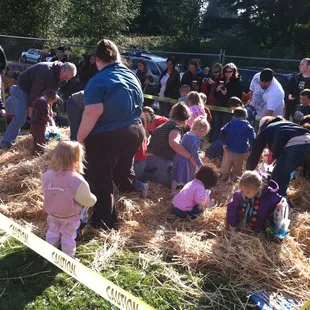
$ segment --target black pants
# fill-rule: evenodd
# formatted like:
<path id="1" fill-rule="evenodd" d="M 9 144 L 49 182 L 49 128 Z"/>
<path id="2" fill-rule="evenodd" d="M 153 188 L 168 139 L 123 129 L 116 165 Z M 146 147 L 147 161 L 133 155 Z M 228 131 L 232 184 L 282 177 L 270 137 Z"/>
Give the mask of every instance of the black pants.
<path id="1" fill-rule="evenodd" d="M 290 100 L 286 103 L 285 108 L 285 119 L 290 120 L 290 116 L 293 116 L 293 113 L 297 105 L 297 100 Z"/>
<path id="2" fill-rule="evenodd" d="M 131 192 L 135 191 L 135 176 L 133 168 L 133 160 L 134 156 L 140 147 L 145 136 L 144 128 L 139 124 L 133 124 L 131 126 L 113 131 L 90 136 L 85 141 L 88 175 L 90 183 L 90 187 L 93 194 L 97 197 L 97 201 L 93 208 L 93 214 L 90 222 L 93 227 L 102 228 L 112 228 L 116 222 L 117 216 L 113 192 L 113 181 L 121 192 Z"/>
<path id="3" fill-rule="evenodd" d="M 31 124 L 31 131 L 33 138 L 33 155 L 35 155 L 42 154 L 44 151 L 44 145 L 46 142 L 45 134 L 46 124 Z"/>

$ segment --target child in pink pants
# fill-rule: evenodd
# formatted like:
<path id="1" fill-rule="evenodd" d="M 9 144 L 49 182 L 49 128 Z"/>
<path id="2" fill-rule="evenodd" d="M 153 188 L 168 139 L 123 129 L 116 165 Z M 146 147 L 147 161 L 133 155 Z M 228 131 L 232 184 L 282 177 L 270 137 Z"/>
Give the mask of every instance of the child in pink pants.
<path id="1" fill-rule="evenodd" d="M 46 241 L 56 247 L 61 239 L 61 250 L 68 255 L 74 257 L 76 250 L 76 231 L 80 225 L 80 212 L 83 207 L 92 207 L 96 202 L 96 198 L 91 192 L 88 184 L 81 174 L 83 170 L 84 151 L 82 145 L 74 141 L 60 141 L 54 151 L 51 162 L 52 169 L 43 174 L 44 209 L 48 214 L 47 220 L 48 226 L 48 230 L 46 236 Z"/>

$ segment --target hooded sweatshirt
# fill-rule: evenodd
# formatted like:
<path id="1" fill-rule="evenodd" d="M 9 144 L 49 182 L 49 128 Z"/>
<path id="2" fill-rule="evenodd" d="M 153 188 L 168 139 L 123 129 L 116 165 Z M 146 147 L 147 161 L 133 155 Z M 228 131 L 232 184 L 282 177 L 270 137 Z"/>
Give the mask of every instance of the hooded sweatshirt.
<path id="1" fill-rule="evenodd" d="M 272 222 L 273 213 L 277 205 L 281 201 L 282 197 L 278 193 L 279 188 L 277 182 L 271 181 L 268 186 L 265 186 L 258 194 L 256 198 L 250 199 L 244 196 L 241 190 L 236 191 L 228 205 L 227 210 L 226 220 L 228 225 L 232 227 L 236 227 L 242 221 L 246 227 L 255 231 L 265 231 L 267 225 L 270 219 Z"/>
<path id="2" fill-rule="evenodd" d="M 223 143 L 223 144 L 227 146 L 230 151 L 240 154 L 245 154 L 250 150 L 250 146 L 251 141 L 255 139 L 256 135 L 254 129 L 247 120 L 233 119 L 222 128 L 220 132 L 220 139 Z"/>
<path id="3" fill-rule="evenodd" d="M 18 104 L 17 91 L 17 85 L 12 85 L 10 88 L 10 95 L 7 100 L 6 105 L 6 114 L 9 115 L 14 115 L 16 106 Z"/>

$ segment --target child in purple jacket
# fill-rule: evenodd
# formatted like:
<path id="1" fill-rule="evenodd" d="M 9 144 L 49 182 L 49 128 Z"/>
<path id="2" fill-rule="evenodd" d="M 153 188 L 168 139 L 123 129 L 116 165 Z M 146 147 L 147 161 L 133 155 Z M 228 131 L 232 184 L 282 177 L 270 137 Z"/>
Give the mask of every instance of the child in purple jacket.
<path id="1" fill-rule="evenodd" d="M 231 200 L 228 205 L 226 219 L 229 229 L 235 229 L 241 221 L 245 227 L 257 232 L 266 230 L 270 225 L 274 227 L 274 212 L 276 208 L 281 208 L 280 204 L 282 197 L 278 193 L 279 186 L 272 180 L 268 185 L 264 184 L 264 181 L 257 171 L 245 171 L 241 177 L 239 184 L 239 190 L 235 192 Z"/>

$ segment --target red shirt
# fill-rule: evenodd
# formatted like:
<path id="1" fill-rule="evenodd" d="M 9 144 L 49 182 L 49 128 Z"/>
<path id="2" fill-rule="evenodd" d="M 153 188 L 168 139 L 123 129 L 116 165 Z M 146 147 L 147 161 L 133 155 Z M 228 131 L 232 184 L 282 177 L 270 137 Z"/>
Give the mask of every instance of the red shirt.
<path id="1" fill-rule="evenodd" d="M 163 124 L 167 122 L 169 120 L 165 117 L 161 116 L 155 116 L 155 117 L 152 121 L 152 122 L 146 125 L 146 130 L 147 128 L 148 132 L 152 133 L 156 128 Z"/>
<path id="2" fill-rule="evenodd" d="M 142 143 L 141 147 L 140 148 L 136 154 L 134 160 L 137 161 L 145 161 L 147 157 L 146 158 L 147 148 L 148 139 L 146 138 L 145 138 Z"/>

